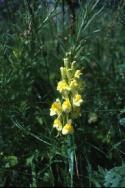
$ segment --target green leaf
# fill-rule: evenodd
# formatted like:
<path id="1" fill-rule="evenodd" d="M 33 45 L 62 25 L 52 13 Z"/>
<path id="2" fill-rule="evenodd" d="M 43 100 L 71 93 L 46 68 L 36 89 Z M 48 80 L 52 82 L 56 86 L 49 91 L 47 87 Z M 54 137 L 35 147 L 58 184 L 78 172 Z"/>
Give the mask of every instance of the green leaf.
<path id="1" fill-rule="evenodd" d="M 120 125 L 124 126 L 125 128 L 125 116 L 123 119 L 122 117 L 119 121 Z"/>
<path id="2" fill-rule="evenodd" d="M 116 167 L 107 172 L 105 176 L 105 180 L 103 181 L 105 181 L 104 186 L 107 187 L 125 187 L 125 172 L 124 174 L 125 170 L 125 165 L 118 167 Z"/>
<path id="3" fill-rule="evenodd" d="M 8 168 L 16 166 L 18 164 L 18 160 L 16 156 L 6 156 L 8 157 L 4 157 L 6 158 L 4 159 L 6 163 L 5 166 L 5 168 Z"/>

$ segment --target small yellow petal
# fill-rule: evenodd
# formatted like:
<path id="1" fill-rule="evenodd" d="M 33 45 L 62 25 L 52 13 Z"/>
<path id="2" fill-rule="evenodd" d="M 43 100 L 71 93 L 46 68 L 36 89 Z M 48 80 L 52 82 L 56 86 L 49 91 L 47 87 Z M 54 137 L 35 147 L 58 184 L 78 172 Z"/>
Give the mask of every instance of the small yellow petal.
<path id="1" fill-rule="evenodd" d="M 52 116 L 57 114 L 58 115 L 62 113 L 62 111 L 61 102 L 58 100 L 57 100 L 51 105 L 50 112 L 50 116 Z"/>
<path id="2" fill-rule="evenodd" d="M 65 99 L 65 100 L 62 105 L 62 107 L 63 111 L 69 113 L 71 110 L 71 104 L 69 98 Z"/>
<path id="3" fill-rule="evenodd" d="M 74 106 L 78 106 L 79 107 L 83 102 L 83 100 L 80 94 L 76 94 L 73 98 L 73 104 Z"/>
<path id="4" fill-rule="evenodd" d="M 60 120 L 60 118 L 59 120 L 58 118 L 54 120 L 53 127 L 57 129 L 59 131 L 63 130 L 62 129 L 62 124 Z"/>
<path id="5" fill-rule="evenodd" d="M 76 78 L 80 78 L 81 73 L 82 74 L 80 70 L 76 70 L 74 77 Z"/>
<path id="6" fill-rule="evenodd" d="M 72 122 L 69 122 L 63 127 L 62 132 L 63 135 L 72 134 L 74 133 L 74 129 L 71 123 Z"/>
<path id="7" fill-rule="evenodd" d="M 74 78 L 70 83 L 70 88 L 72 89 L 76 89 L 78 87 L 78 83 Z"/>
<path id="8" fill-rule="evenodd" d="M 70 89 L 70 88 L 66 82 L 65 80 L 61 80 L 63 81 L 59 81 L 57 86 L 57 90 L 61 93 L 67 91 L 71 90 Z"/>

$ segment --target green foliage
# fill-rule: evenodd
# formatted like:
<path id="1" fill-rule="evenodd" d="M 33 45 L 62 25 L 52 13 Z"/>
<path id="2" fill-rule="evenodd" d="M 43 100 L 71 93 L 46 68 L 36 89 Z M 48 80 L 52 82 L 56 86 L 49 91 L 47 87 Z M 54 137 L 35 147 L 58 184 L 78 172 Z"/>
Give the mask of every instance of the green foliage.
<path id="1" fill-rule="evenodd" d="M 107 172 L 105 176 L 105 180 L 103 181 L 105 181 L 104 185 L 106 186 L 104 187 L 125 187 L 125 177 L 124 173 L 125 169 L 125 165 L 123 165 L 119 167 L 116 167 Z"/>
<path id="2" fill-rule="evenodd" d="M 0 20 L 0 130 L 0 187 L 8 187 L 12 186 L 23 187 L 40 187 L 61 186 L 66 187 L 71 185 L 71 179 L 69 169 L 72 169 L 73 186 L 80 187 L 124 186 L 124 165 L 119 167 L 124 160 L 125 150 L 124 146 L 125 138 L 125 70 L 125 55 L 124 51 L 125 35 L 125 26 L 121 22 L 121 16 L 123 13 L 123 4 L 121 3 L 117 9 L 100 8 L 99 1 L 94 1 L 90 0 L 89 3 L 81 4 L 74 17 L 69 15 L 68 11 L 73 14 L 69 7 L 64 14 L 58 12 L 60 6 L 63 13 L 63 1 L 56 2 L 53 9 L 49 10 L 47 5 L 44 1 L 22 0 L 18 11 L 13 11 L 12 6 L 12 1 L 8 1 L 9 9 L 4 8 L 5 15 L 4 19 Z M 74 147 L 69 149 L 67 154 L 68 143 L 66 137 L 57 137 L 56 131 L 52 129 L 52 121 L 49 115 L 50 106 L 55 98 L 57 97 L 56 86 L 59 79 L 59 69 L 62 65 L 65 52 L 69 51 L 71 48 L 75 49 L 77 61 L 83 72 L 83 78 L 85 83 L 84 100 L 81 117 L 75 122 Z M 64 6 L 69 6 L 66 2 L 64 0 Z M 73 156 L 69 167 L 69 159 Z M 99 170 L 96 166 L 100 166 Z"/>
<path id="3" fill-rule="evenodd" d="M 8 168 L 16 166 L 18 164 L 18 160 L 16 156 L 8 156 L 4 158 L 5 164 L 5 168 Z"/>
<path id="4" fill-rule="evenodd" d="M 91 179 L 92 183 L 96 186 L 94 187 L 125 187 L 125 176 L 124 174 L 125 166 L 123 163 L 122 166 L 115 167 L 109 170 L 105 170 L 100 167 L 98 167 L 98 171 L 94 172 L 93 179 Z"/>

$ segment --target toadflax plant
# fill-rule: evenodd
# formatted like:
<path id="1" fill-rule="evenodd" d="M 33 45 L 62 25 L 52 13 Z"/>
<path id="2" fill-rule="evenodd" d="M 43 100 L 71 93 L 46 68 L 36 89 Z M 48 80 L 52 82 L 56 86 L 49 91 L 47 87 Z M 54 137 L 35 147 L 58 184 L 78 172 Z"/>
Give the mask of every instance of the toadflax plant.
<path id="1" fill-rule="evenodd" d="M 58 83 L 57 86 L 57 90 L 60 94 L 60 98 L 57 98 L 52 104 L 50 110 L 50 116 L 54 116 L 55 118 L 53 123 L 53 127 L 57 129 L 58 133 L 58 135 L 67 135 L 67 150 L 69 165 L 69 171 L 71 178 L 71 187 L 73 187 L 74 164 L 75 149 L 74 148 L 74 135 L 73 137 L 74 129 L 74 122 L 73 120 L 77 118 L 81 115 L 80 110 L 83 100 L 82 95 L 84 87 L 84 83 L 81 79 L 82 74 L 81 70 L 77 69 L 77 63 L 73 53 L 72 52 L 68 52 L 67 54 L 66 52 L 66 56 L 63 61 L 64 61 L 64 66 L 60 67 L 61 79 Z"/>
<path id="2" fill-rule="evenodd" d="M 54 116 L 56 117 L 53 123 L 53 127 L 56 128 L 60 136 L 61 132 L 64 135 L 73 134 L 74 132 L 73 120 L 79 117 L 80 115 L 80 108 L 83 102 L 82 94 L 83 90 L 83 84 L 81 78 L 81 70 L 77 69 L 77 63 L 74 58 L 72 52 L 68 52 L 70 53 L 66 53 L 66 57 L 64 59 L 64 66 L 60 68 L 61 75 L 61 79 L 58 83 L 57 86 L 57 90 L 60 94 L 60 98 L 57 98 L 53 104 L 51 105 L 50 112 L 50 116 Z"/>

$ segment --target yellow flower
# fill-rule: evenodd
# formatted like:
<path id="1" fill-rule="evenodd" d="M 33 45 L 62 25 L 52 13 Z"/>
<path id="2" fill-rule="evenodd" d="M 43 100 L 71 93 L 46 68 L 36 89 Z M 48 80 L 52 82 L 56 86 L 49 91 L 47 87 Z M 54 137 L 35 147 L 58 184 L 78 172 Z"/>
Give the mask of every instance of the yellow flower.
<path id="1" fill-rule="evenodd" d="M 72 134 L 74 133 L 74 128 L 73 128 L 71 120 L 69 120 L 67 124 L 63 127 L 62 132 L 63 135 Z"/>
<path id="2" fill-rule="evenodd" d="M 73 98 L 73 104 L 74 106 L 78 106 L 79 107 L 83 101 L 83 100 L 80 94 L 76 94 Z"/>
<path id="3" fill-rule="evenodd" d="M 80 70 L 76 70 L 74 77 L 76 78 L 80 78 L 81 73 L 82 74 Z"/>
<path id="4" fill-rule="evenodd" d="M 66 98 L 62 105 L 62 107 L 63 111 L 69 113 L 71 110 L 71 104 L 69 100 L 69 98 Z"/>
<path id="5" fill-rule="evenodd" d="M 61 103 L 58 98 L 51 106 L 50 111 L 50 116 L 57 115 L 55 114 L 60 115 L 62 111 Z"/>
<path id="6" fill-rule="evenodd" d="M 59 131 L 63 130 L 62 129 L 62 123 L 61 122 L 58 118 L 54 120 L 53 127 L 55 128 Z"/>
<path id="7" fill-rule="evenodd" d="M 70 83 L 70 88 L 72 89 L 76 89 L 78 87 L 78 83 L 74 78 Z"/>
<path id="8" fill-rule="evenodd" d="M 70 88 L 66 82 L 65 80 L 61 80 L 63 81 L 59 81 L 57 86 L 57 90 L 61 93 L 67 91 L 71 90 L 70 89 Z"/>

